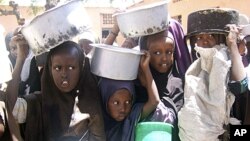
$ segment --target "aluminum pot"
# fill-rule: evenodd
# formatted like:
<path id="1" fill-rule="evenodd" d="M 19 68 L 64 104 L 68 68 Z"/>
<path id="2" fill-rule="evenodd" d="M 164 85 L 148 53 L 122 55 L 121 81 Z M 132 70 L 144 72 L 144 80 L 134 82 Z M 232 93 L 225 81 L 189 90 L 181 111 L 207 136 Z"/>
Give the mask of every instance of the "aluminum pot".
<path id="1" fill-rule="evenodd" d="M 28 43 L 34 53 L 34 54 L 38 55 L 49 50 L 66 41 L 71 39 L 79 34 L 84 32 L 85 31 L 89 30 L 90 26 L 90 21 L 86 12 L 84 8 L 83 2 L 80 0 L 74 0 L 61 5 L 60 5 L 49 10 L 44 12 L 43 14 L 37 16 L 27 25 L 22 28 L 21 31 Z"/>
<path id="2" fill-rule="evenodd" d="M 143 53 L 137 50 L 119 47 L 101 44 L 92 44 L 90 45 L 94 47 L 94 51 L 91 62 L 91 72 L 99 76 L 111 79 L 120 80 L 133 80 L 137 78 L 138 70 L 139 66 L 140 58 Z"/>
<path id="3" fill-rule="evenodd" d="M 121 13 L 116 14 L 113 16 L 116 16 L 118 25 L 122 34 L 126 37 L 136 37 L 154 34 L 160 32 L 164 30 L 168 27 L 168 6 L 167 8 L 168 1 L 164 1 L 162 2 L 158 2 L 151 4 L 131 9 Z"/>
<path id="4" fill-rule="evenodd" d="M 225 34 L 227 34 L 229 29 L 225 28 L 227 24 L 234 24 L 238 25 L 239 21 L 239 12 L 233 9 L 223 8 L 208 8 L 210 9 L 205 9 L 196 11 L 191 13 L 188 15 L 187 28 L 187 37 L 191 37 L 191 36 L 205 32 L 206 33 Z"/>

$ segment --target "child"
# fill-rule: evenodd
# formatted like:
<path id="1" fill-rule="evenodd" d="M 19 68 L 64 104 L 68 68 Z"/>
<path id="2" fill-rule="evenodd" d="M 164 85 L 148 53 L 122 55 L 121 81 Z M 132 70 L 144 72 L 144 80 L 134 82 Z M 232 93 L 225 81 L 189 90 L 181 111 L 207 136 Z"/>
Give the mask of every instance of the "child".
<path id="1" fill-rule="evenodd" d="M 23 63 L 27 54 L 25 54 L 25 50 L 27 50 L 27 44 L 22 35 L 18 35 L 13 39 L 16 44 L 19 51 L 18 52 L 17 63 L 14 69 L 13 75 L 13 79 L 8 87 L 8 100 L 11 106 L 9 110 L 13 110 L 13 114 L 19 123 L 24 123 L 25 128 L 22 127 L 25 140 L 36 140 L 40 141 L 47 140 L 87 140 L 94 141 L 98 140 L 101 141 L 105 140 L 104 128 L 100 104 L 100 96 L 98 92 L 96 80 L 90 72 L 90 68 L 88 58 L 85 57 L 77 43 L 71 41 L 67 41 L 50 50 L 43 73 L 42 80 L 42 89 L 41 93 L 28 95 L 23 98 L 17 98 L 18 92 L 18 83 L 20 80 L 20 74 Z"/>
<path id="2" fill-rule="evenodd" d="M 166 122 L 174 125 L 173 135 L 172 140 L 178 140 L 178 134 L 177 121 L 178 123 L 177 114 L 181 108 L 183 104 L 183 82 L 181 74 L 178 69 L 179 68 L 176 62 L 174 54 L 177 52 L 175 47 L 178 43 L 173 36 L 172 32 L 166 31 L 161 32 L 141 38 L 140 45 L 141 50 L 148 50 L 151 56 L 150 63 L 150 72 L 155 80 L 161 102 L 157 107 L 153 114 L 149 118 L 148 120 Z M 137 101 L 142 102 L 148 99 L 145 94 L 146 92 L 144 88 L 138 82 L 136 85 L 136 93 L 138 94 Z"/>
<path id="3" fill-rule="evenodd" d="M 0 140 L 3 141 L 7 141 L 11 140 L 16 141 L 16 140 L 20 141 L 22 140 L 21 136 L 19 132 L 19 129 L 11 113 L 7 108 L 6 95 L 5 90 L 6 92 L 6 87 L 8 84 L 8 80 L 9 82 L 12 78 L 11 73 L 12 70 L 11 63 L 8 57 L 8 52 L 6 49 L 4 42 L 3 35 L 4 29 L 1 24 L 0 27 L 0 46 L 1 44 L 0 51 L 0 64 L 1 68 L 0 79 Z"/>
<path id="4" fill-rule="evenodd" d="M 32 93 L 36 91 L 40 91 L 41 89 L 41 83 L 40 76 L 39 72 L 34 55 L 31 50 L 27 50 L 27 52 L 29 52 L 27 57 L 26 58 L 22 69 L 21 76 L 21 81 L 19 85 L 19 96 L 28 95 L 26 94 Z M 17 49 L 16 45 L 11 42 L 11 38 L 17 34 L 18 34 L 19 31 L 21 27 L 17 27 L 14 32 L 14 33 L 7 36 L 6 37 L 5 42 L 6 40 L 6 45 L 9 49 L 10 54 L 9 57 L 10 60 L 14 69 L 15 66 L 17 57 Z"/>
<path id="5" fill-rule="evenodd" d="M 154 111 L 159 102 L 158 92 L 156 86 L 149 69 L 149 61 L 150 57 L 148 52 L 146 52 L 146 55 L 141 58 L 140 66 L 139 77 L 143 84 L 147 89 L 148 94 L 149 98 L 147 102 L 143 104 L 144 103 L 135 103 L 135 99 L 136 95 L 134 89 L 134 85 L 133 81 L 117 80 L 105 79 L 107 78 L 101 78 L 100 83 L 100 88 L 103 101 L 105 128 L 107 140 L 112 141 L 134 141 L 135 137 L 134 133 L 136 124 L 140 121 L 148 117 L 151 112 Z"/>
<path id="6" fill-rule="evenodd" d="M 246 79 L 246 75 L 239 51 L 237 42 L 239 33 L 239 31 L 235 24 L 237 24 L 238 19 L 238 15 L 237 11 L 230 9 L 225 9 L 215 8 L 213 9 L 206 9 L 192 13 L 188 18 L 189 31 L 188 35 L 192 41 L 192 44 L 196 47 L 191 49 L 193 51 L 197 50 L 193 54 L 199 53 L 199 59 L 193 62 L 193 63 L 187 71 L 185 77 L 185 86 L 184 93 L 185 103 L 178 115 L 179 121 L 180 136 L 181 140 L 190 140 L 194 141 L 199 140 L 228 140 L 229 135 L 228 130 L 228 124 L 240 124 L 239 120 L 235 118 L 235 109 L 231 106 L 239 101 L 238 97 L 239 94 L 245 92 L 247 87 Z M 228 27 L 228 31 L 224 30 Z M 213 22 L 218 20 L 218 23 Z"/>

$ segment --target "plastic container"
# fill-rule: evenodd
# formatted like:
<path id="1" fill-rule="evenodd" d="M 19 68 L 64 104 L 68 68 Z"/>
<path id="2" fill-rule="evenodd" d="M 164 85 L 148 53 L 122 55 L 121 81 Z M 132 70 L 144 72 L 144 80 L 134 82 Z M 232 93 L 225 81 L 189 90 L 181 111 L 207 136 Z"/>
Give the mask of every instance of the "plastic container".
<path id="1" fill-rule="evenodd" d="M 138 123 L 136 127 L 135 140 L 136 141 L 171 141 L 172 139 L 172 130 L 173 126 L 170 124 L 162 122 L 140 122 L 142 123 Z"/>

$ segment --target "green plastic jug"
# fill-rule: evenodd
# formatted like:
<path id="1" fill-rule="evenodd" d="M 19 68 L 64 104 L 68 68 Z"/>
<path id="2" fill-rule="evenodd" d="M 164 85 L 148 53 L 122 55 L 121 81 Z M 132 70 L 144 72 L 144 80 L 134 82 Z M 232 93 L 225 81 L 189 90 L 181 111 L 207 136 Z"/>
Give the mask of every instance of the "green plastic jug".
<path id="1" fill-rule="evenodd" d="M 171 141 L 172 139 L 172 130 L 173 126 L 170 124 L 162 122 L 141 122 L 137 124 L 135 134 L 135 141 Z"/>

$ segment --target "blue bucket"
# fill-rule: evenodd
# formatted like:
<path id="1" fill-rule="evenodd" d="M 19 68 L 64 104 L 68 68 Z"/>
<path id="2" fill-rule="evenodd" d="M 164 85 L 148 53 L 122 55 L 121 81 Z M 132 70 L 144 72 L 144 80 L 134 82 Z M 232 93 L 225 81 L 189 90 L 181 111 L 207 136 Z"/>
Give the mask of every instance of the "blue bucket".
<path id="1" fill-rule="evenodd" d="M 136 128 L 135 137 L 135 141 L 154 141 L 152 140 L 159 141 L 171 141 L 172 139 L 172 130 L 173 126 L 170 124 L 162 122 L 141 122 L 137 124 Z"/>

